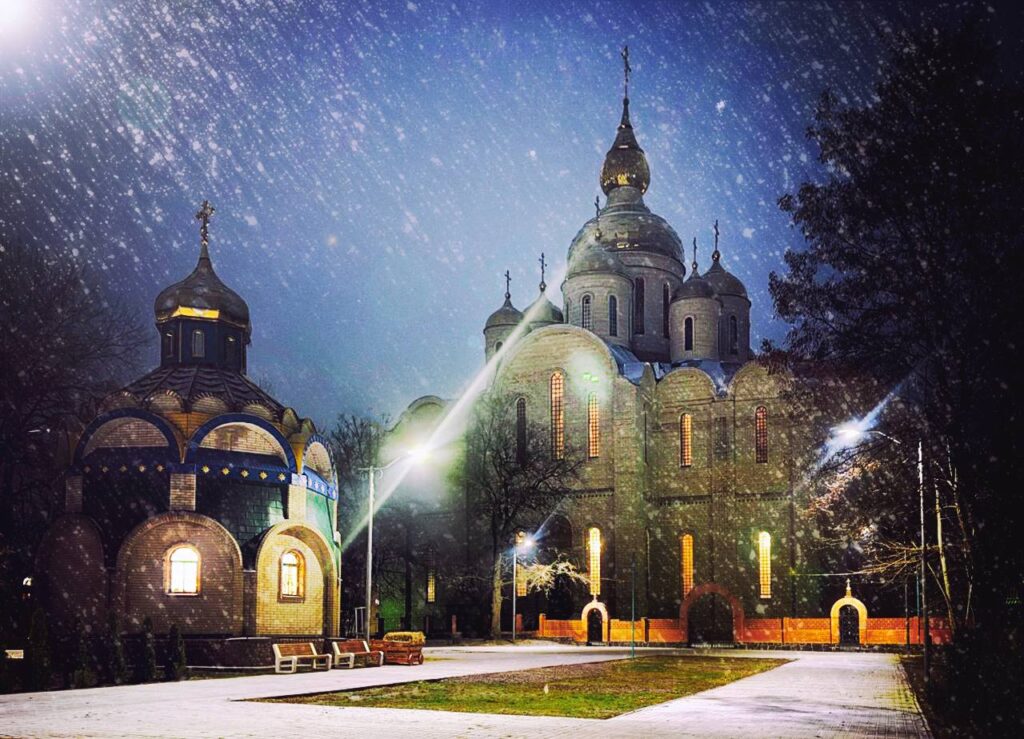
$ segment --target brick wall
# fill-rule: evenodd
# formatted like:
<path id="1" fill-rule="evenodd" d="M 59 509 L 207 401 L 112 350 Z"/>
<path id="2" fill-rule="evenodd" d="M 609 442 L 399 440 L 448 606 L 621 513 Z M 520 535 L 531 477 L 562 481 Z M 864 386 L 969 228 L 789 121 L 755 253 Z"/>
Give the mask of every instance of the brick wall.
<path id="1" fill-rule="evenodd" d="M 256 630 L 258 634 L 277 634 L 304 635 L 321 634 L 323 630 L 324 578 L 323 569 L 313 549 L 296 537 L 283 534 L 276 534 L 262 545 L 257 566 L 257 577 Z M 280 561 L 281 555 L 290 550 L 296 550 L 303 557 L 305 569 L 304 577 L 305 587 L 304 597 L 300 600 L 284 599 L 279 596 Z"/>
<path id="2" fill-rule="evenodd" d="M 102 633 L 106 627 L 108 588 L 108 579 L 103 557 L 103 550 L 99 531 L 91 520 L 81 515 L 67 515 L 57 520 L 47 534 L 40 548 L 37 566 L 51 628 L 57 632 L 71 633 L 76 617 L 89 633 Z"/>

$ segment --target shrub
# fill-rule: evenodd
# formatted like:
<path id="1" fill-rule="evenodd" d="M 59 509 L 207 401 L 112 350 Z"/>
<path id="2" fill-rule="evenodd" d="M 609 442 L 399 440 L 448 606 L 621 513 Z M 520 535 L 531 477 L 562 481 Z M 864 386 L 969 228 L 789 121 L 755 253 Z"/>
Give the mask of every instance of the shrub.
<path id="1" fill-rule="evenodd" d="M 165 675 L 168 680 L 180 681 L 187 676 L 187 660 L 184 640 L 177 624 L 173 624 L 170 630 L 165 667 Z"/>
<path id="2" fill-rule="evenodd" d="M 116 611 L 111 611 L 108 616 L 108 623 L 106 653 L 110 674 L 110 681 L 116 685 L 127 683 L 130 678 L 124 644 L 121 633 L 121 625 L 119 616 Z"/>
<path id="3" fill-rule="evenodd" d="M 33 690 L 48 690 L 52 680 L 52 672 L 49 641 L 46 616 L 42 608 L 37 608 L 33 613 L 31 620 L 27 654 L 28 664 L 28 689 Z"/>
<path id="4" fill-rule="evenodd" d="M 145 617 L 143 624 L 141 659 L 138 669 L 138 675 L 139 681 L 144 683 L 153 681 L 157 679 L 157 666 L 155 637 L 153 633 L 153 625 L 150 617 Z"/>
<path id="5" fill-rule="evenodd" d="M 76 643 L 75 660 L 72 672 L 71 685 L 75 688 L 85 688 L 94 687 L 98 682 L 96 673 L 92 666 L 92 657 L 90 653 L 88 637 L 80 621 L 75 618 L 74 627 Z"/>

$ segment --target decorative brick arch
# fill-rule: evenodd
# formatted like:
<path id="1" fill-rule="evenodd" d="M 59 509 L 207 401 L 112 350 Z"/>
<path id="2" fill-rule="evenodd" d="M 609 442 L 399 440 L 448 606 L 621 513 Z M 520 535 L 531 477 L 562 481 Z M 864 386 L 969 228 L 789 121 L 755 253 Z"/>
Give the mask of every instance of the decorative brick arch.
<path id="1" fill-rule="evenodd" d="M 92 438 L 109 423 L 124 419 L 132 419 L 146 423 L 155 427 L 163 437 L 166 442 L 166 452 L 171 459 L 176 462 L 180 460 L 184 443 L 179 432 L 164 418 L 145 409 L 137 408 L 121 408 L 99 415 L 84 430 L 75 447 L 73 458 L 72 471 L 78 474 L 84 465 L 85 452 Z"/>
<path id="2" fill-rule="evenodd" d="M 854 607 L 858 613 L 858 627 L 859 641 L 861 645 L 865 644 L 865 640 L 867 628 L 868 612 L 864 603 L 852 595 L 848 584 L 845 597 L 840 598 L 832 605 L 830 613 L 830 626 L 831 640 L 832 644 L 838 644 L 840 640 L 839 619 L 840 610 L 847 605 Z"/>
<path id="3" fill-rule="evenodd" d="M 742 641 L 744 630 L 744 616 L 742 604 L 733 594 L 724 587 L 716 583 L 703 583 L 692 588 L 680 605 L 679 617 L 680 627 L 684 641 L 688 640 L 688 613 L 692 606 L 704 595 L 713 594 L 718 595 L 728 602 L 731 609 L 733 621 L 733 639 L 738 643 Z"/>
<path id="4" fill-rule="evenodd" d="M 602 623 L 603 641 L 607 642 L 610 641 L 610 621 L 608 612 L 606 606 L 595 598 L 584 607 L 581 614 L 581 622 L 585 641 L 588 633 L 588 617 L 591 611 L 596 610 L 602 615 Z"/>
<path id="5" fill-rule="evenodd" d="M 183 461 L 187 464 L 196 464 L 198 451 L 201 447 L 203 440 L 213 431 L 221 426 L 238 425 L 253 427 L 272 438 L 278 446 L 284 465 L 293 473 L 297 473 L 298 467 L 295 453 L 288 441 L 276 427 L 266 420 L 255 415 L 247 413 L 228 413 L 213 417 L 196 430 L 186 444 Z"/>

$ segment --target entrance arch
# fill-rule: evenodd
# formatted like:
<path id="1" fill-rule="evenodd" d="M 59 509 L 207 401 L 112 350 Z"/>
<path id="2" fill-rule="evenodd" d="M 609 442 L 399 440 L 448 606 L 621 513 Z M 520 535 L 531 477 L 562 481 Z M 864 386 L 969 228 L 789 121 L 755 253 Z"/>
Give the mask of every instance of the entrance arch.
<path id="1" fill-rule="evenodd" d="M 848 604 L 841 607 L 839 611 L 839 642 L 840 646 L 860 646 L 859 627 L 859 615 L 854 606 Z"/>
<path id="2" fill-rule="evenodd" d="M 855 610 L 857 615 L 857 643 L 864 645 L 867 627 L 868 612 L 865 604 L 853 596 L 848 582 L 845 597 L 838 599 L 832 606 L 830 614 L 831 630 L 831 643 L 836 644 L 841 644 L 841 635 L 840 612 L 844 607 L 849 606 Z"/>
<path id="3" fill-rule="evenodd" d="M 588 643 L 609 641 L 610 626 L 606 605 L 594 599 L 584 607 L 581 616 L 582 628 Z M 593 639 L 594 634 L 599 638 Z"/>
<path id="4" fill-rule="evenodd" d="M 732 634 L 729 641 L 741 642 L 744 625 L 744 617 L 742 605 L 738 599 L 722 586 L 716 583 L 704 583 L 691 589 L 680 606 L 679 622 L 684 641 L 692 641 L 690 630 L 690 612 L 694 605 L 705 596 L 712 595 L 718 597 L 727 604 L 731 611 L 731 626 Z M 696 615 L 700 618 L 699 610 Z"/>

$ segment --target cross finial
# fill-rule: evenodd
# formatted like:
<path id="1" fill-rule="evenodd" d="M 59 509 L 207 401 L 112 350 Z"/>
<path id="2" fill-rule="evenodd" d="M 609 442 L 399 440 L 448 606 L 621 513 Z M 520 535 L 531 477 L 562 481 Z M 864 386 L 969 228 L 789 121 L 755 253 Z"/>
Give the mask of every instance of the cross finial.
<path id="1" fill-rule="evenodd" d="M 506 283 L 506 287 L 505 296 L 506 300 L 510 299 L 510 288 L 511 278 L 509 270 L 506 270 L 504 274 L 505 279 Z"/>
<path id="2" fill-rule="evenodd" d="M 851 587 L 850 580 L 848 577 L 846 580 L 846 597 L 852 597 Z"/>
<path id="3" fill-rule="evenodd" d="M 595 196 L 594 204 L 596 217 L 599 219 L 600 213 L 600 200 L 599 196 Z"/>
<path id="4" fill-rule="evenodd" d="M 697 274 L 698 263 L 697 262 L 697 240 L 694 236 L 692 245 L 693 253 L 692 272 L 694 276 Z"/>
<path id="5" fill-rule="evenodd" d="M 200 221 L 201 225 L 200 231 L 201 241 L 201 258 L 208 258 L 208 228 L 209 222 L 216 210 L 208 200 L 204 200 L 200 209 L 195 215 L 196 219 Z"/>
<path id="6" fill-rule="evenodd" d="M 720 252 L 718 247 L 719 235 L 719 230 L 718 221 L 716 218 L 713 229 L 714 233 L 714 240 L 715 248 L 712 257 L 714 262 L 718 262 L 720 259 Z"/>
<path id="7" fill-rule="evenodd" d="M 628 99 L 628 88 L 630 75 L 632 70 L 629 61 L 629 52 L 628 45 L 625 44 L 621 52 L 621 56 L 623 61 L 624 77 L 624 97 Z"/>
<path id="8" fill-rule="evenodd" d="M 539 286 L 542 293 L 546 290 L 545 275 L 546 265 L 545 256 L 543 252 L 542 252 L 539 260 L 538 260 L 541 266 L 541 281 Z"/>

